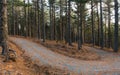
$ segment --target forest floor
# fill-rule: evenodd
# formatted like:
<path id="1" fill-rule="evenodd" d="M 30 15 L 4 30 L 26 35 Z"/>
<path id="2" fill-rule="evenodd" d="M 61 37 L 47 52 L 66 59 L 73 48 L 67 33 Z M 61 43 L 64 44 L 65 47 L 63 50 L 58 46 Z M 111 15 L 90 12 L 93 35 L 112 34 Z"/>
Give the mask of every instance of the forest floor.
<path id="1" fill-rule="evenodd" d="M 72 46 L 69 46 L 69 45 L 62 42 L 59 42 L 47 40 L 45 43 L 41 42 L 42 45 L 48 48 L 53 51 L 63 55 L 68 56 L 72 58 L 74 58 L 82 60 L 100 60 L 100 57 L 97 53 L 90 50 L 83 46 L 81 50 L 76 49 L 78 48 L 77 45 L 78 44 L 73 43 Z M 36 40 L 35 42 L 40 43 L 40 42 Z"/>
<path id="2" fill-rule="evenodd" d="M 76 43 L 72 43 L 72 46 L 67 45 L 69 44 L 65 44 L 65 42 L 61 41 L 63 42 L 57 41 L 59 42 L 48 40 L 47 39 L 45 43 L 41 42 L 41 40 L 31 38 L 27 38 L 18 36 L 14 36 L 16 37 L 26 39 L 37 43 L 42 45 L 52 51 L 58 53 L 69 57 L 78 59 L 83 60 L 100 60 L 101 56 L 100 58 L 100 55 L 99 55 L 95 52 L 86 48 L 85 45 L 84 47 L 83 45 L 81 50 L 78 50 L 77 44 Z M 91 46 L 89 44 L 85 44 L 87 46 Z M 99 47 L 96 46 L 96 48 L 100 49 L 99 48 Z M 107 52 L 107 49 L 106 50 Z"/>
<path id="3" fill-rule="evenodd" d="M 25 55 L 23 50 L 19 47 L 14 44 L 16 43 L 10 42 L 9 43 L 9 48 L 13 50 L 15 50 L 15 51 L 17 55 L 17 57 L 16 61 L 9 60 L 8 62 L 3 62 L 5 58 L 4 56 L 0 55 L 0 75 L 53 75 L 57 73 L 58 74 L 67 75 L 64 73 L 66 72 L 56 68 L 54 68 L 50 66 L 44 65 L 38 66 L 37 64 L 33 62 L 29 56 Z M 0 47 L 0 54 L 2 50 Z"/>
<path id="4" fill-rule="evenodd" d="M 27 62 L 29 62 L 28 60 L 26 63 L 26 61 L 23 57 L 22 55 L 23 53 L 16 45 L 10 42 L 9 43 L 9 48 L 15 50 L 17 55 L 17 57 L 16 61 L 9 60 L 8 62 L 3 62 L 5 58 L 4 56 L 0 55 L 0 75 L 29 75 L 27 74 L 32 75 L 33 75 L 34 71 L 34 70 L 31 69 L 26 66 Z M 0 54 L 2 50 L 3 49 L 0 49 Z"/>
<path id="5" fill-rule="evenodd" d="M 56 73 L 56 72 L 58 73 L 54 75 L 65 75 L 63 74 L 72 75 L 76 75 L 70 72 L 78 73 L 76 74 L 79 75 L 120 75 L 120 53 L 116 53 L 104 51 L 100 49 L 92 48 L 94 47 L 82 46 L 86 48 L 84 49 L 91 50 L 89 51 L 95 53 L 101 58 L 99 59 L 91 60 L 87 60 L 86 57 L 84 61 L 83 59 L 81 60 L 77 58 L 78 59 L 76 59 L 72 57 L 72 58 L 65 55 L 63 55 L 60 53 L 53 51 L 50 50 L 50 48 L 47 48 L 42 45 L 32 41 L 28 39 L 17 37 L 18 38 L 14 37 L 11 37 L 10 40 L 14 42 L 16 44 L 21 48 L 22 48 L 23 51 L 24 49 L 24 54 L 30 57 L 33 62 L 34 60 L 34 63 L 40 66 L 41 64 L 44 65 L 49 65 L 51 70 L 51 68 L 54 68 L 51 73 Z M 40 69 L 37 68 L 39 70 L 37 70 L 39 73 Z M 54 70 L 58 69 L 57 71 Z M 48 75 L 50 75 L 49 73 Z"/>

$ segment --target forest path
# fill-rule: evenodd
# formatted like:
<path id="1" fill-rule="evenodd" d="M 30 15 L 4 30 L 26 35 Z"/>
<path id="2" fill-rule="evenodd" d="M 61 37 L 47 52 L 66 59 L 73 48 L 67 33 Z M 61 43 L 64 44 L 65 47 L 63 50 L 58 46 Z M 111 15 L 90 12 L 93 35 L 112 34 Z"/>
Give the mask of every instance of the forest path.
<path id="1" fill-rule="evenodd" d="M 53 52 L 47 48 L 46 48 L 41 45 L 36 43 L 29 40 L 28 40 L 21 38 L 10 37 L 10 40 L 13 41 L 13 42 L 24 50 L 25 50 L 25 53 L 30 56 L 33 61 L 36 61 L 37 59 L 38 64 L 41 63 L 44 65 L 51 65 L 51 66 L 60 68 L 64 70 L 66 70 L 77 73 L 78 75 L 82 74 L 83 75 L 120 75 L 120 54 L 118 53 L 107 52 L 102 50 L 96 49 L 91 47 L 87 47 L 87 46 L 85 47 L 91 50 L 96 52 L 97 53 L 102 57 L 101 60 L 92 61 L 92 60 L 90 61 L 80 60 L 72 58 L 56 53 Z"/>

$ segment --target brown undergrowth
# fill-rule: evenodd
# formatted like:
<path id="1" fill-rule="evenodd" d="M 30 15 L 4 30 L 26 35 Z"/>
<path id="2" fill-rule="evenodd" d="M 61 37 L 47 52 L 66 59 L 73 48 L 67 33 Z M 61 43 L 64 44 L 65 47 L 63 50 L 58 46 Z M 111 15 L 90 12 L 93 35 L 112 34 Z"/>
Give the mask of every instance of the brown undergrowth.
<path id="1" fill-rule="evenodd" d="M 30 69 L 27 67 L 26 67 L 25 63 L 27 62 L 24 62 L 24 58 L 22 56 L 23 52 L 14 44 L 10 42 L 9 43 L 9 48 L 15 50 L 16 54 L 17 54 L 17 58 L 16 61 L 9 60 L 8 62 L 3 62 L 4 58 L 4 56 L 0 55 L 0 75 L 34 75 L 34 71 L 31 69 Z M 0 51 L 2 50 L 1 48 Z"/>
<path id="2" fill-rule="evenodd" d="M 77 48 L 77 44 L 73 43 L 72 46 L 70 46 L 66 44 L 63 42 L 59 42 L 47 40 L 45 43 L 41 42 L 40 42 L 37 40 L 32 40 L 38 43 L 39 44 L 40 43 L 44 46 L 55 52 L 59 53 L 60 54 L 74 58 L 76 58 L 82 60 L 99 60 L 100 58 L 100 57 L 97 53 L 93 52 L 92 51 L 88 49 L 83 46 L 81 50 L 78 50 Z"/>

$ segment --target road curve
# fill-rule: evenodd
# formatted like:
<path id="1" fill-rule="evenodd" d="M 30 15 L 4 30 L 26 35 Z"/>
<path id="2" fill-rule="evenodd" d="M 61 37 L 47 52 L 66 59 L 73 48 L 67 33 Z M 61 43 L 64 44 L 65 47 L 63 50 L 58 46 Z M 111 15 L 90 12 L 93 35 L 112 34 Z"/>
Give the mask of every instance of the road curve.
<path id="1" fill-rule="evenodd" d="M 55 53 L 39 44 L 36 43 L 29 40 L 28 40 L 21 38 L 10 37 L 10 40 L 14 42 L 15 43 L 24 50 L 25 50 L 25 53 L 29 55 L 32 59 L 33 61 L 37 60 L 39 65 L 39 63 L 41 63 L 45 65 L 51 65 L 51 66 L 60 68 L 64 70 L 66 70 L 77 73 L 78 75 L 82 74 L 83 75 L 120 75 L 120 55 L 115 53 L 106 52 L 102 50 L 98 50 L 94 48 L 90 47 L 88 47 L 89 49 L 98 53 L 102 58 L 101 60 L 95 61 L 88 61 L 80 60 L 72 58 L 56 53 Z"/>

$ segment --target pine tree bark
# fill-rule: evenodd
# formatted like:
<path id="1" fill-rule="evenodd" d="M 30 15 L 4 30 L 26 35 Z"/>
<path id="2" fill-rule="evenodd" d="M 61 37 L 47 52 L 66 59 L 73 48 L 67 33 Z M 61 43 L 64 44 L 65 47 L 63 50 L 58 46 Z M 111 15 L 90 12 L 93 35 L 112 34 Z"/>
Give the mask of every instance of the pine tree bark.
<path id="1" fill-rule="evenodd" d="M 37 5 L 38 17 L 38 39 L 42 38 L 41 37 L 41 34 L 40 31 L 41 33 L 40 28 L 40 13 L 39 8 L 40 10 L 39 5 L 39 1 L 41 0 L 37 0 Z"/>
<path id="2" fill-rule="evenodd" d="M 79 2 L 78 4 L 78 49 L 79 51 L 82 47 L 82 10 L 81 6 L 82 6 Z M 80 10 L 79 11 L 79 9 L 80 9 Z"/>
<path id="3" fill-rule="evenodd" d="M 97 43 L 99 47 L 100 45 L 100 21 L 99 12 L 98 3 L 97 6 L 97 18 L 98 30 L 97 28 L 98 33 L 97 38 L 98 38 Z"/>
<path id="4" fill-rule="evenodd" d="M 15 35 L 15 25 L 14 12 L 14 0 L 12 0 L 12 18 L 13 30 L 13 35 Z"/>
<path id="5" fill-rule="evenodd" d="M 8 49 L 7 40 L 8 36 L 7 27 L 7 0 L 0 0 L 0 43 L 2 47 L 2 55 L 5 55 L 6 57 L 5 61 L 8 61 Z"/>
<path id="6" fill-rule="evenodd" d="M 91 16 L 92 28 L 92 43 L 94 47 L 95 43 L 95 39 L 94 30 L 94 20 L 93 16 L 94 18 L 93 13 L 93 0 L 91 0 Z"/>
<path id="7" fill-rule="evenodd" d="M 111 22 L 110 24 L 111 19 L 110 10 L 110 4 L 108 4 L 108 48 L 112 47 L 111 46 L 111 25 L 110 27 Z"/>
<path id="8" fill-rule="evenodd" d="M 70 45 L 72 45 L 71 36 L 71 18 L 70 20 L 71 15 L 71 11 L 70 7 L 71 9 L 71 4 L 70 0 L 68 2 L 68 37 L 69 35 L 68 40 L 69 38 L 68 43 Z"/>
<path id="9" fill-rule="evenodd" d="M 41 11 L 42 19 L 42 26 L 43 34 L 42 32 L 43 38 L 43 42 L 45 42 L 45 36 L 46 38 L 45 30 L 44 17 L 44 5 L 43 0 L 41 0 L 41 5 L 42 3 L 41 7 Z"/>
<path id="10" fill-rule="evenodd" d="M 25 23 L 24 28 L 24 35 L 26 38 L 27 34 L 27 30 L 26 32 L 27 27 L 27 23 L 26 12 L 26 5 L 25 0 L 24 1 L 24 18 L 25 16 L 24 25 Z"/>
<path id="11" fill-rule="evenodd" d="M 30 26 L 30 22 L 29 13 L 30 12 L 29 5 L 29 3 L 30 5 L 29 0 L 28 1 L 28 6 L 27 19 L 27 35 L 29 38 L 30 34 L 30 28 L 29 30 Z"/>
<path id="12" fill-rule="evenodd" d="M 119 16 L 118 11 L 118 1 L 116 0 L 114 0 L 115 4 L 115 24 L 114 29 L 115 27 L 114 32 L 114 52 L 118 52 L 118 14 Z"/>
<path id="13" fill-rule="evenodd" d="M 103 15 L 102 10 L 102 0 L 100 0 L 100 45 L 102 49 L 104 46 L 104 40 L 103 27 L 103 17 L 102 13 Z"/>
<path id="14" fill-rule="evenodd" d="M 60 40 L 64 39 L 63 38 L 62 33 L 62 27 L 63 29 L 62 24 L 63 20 L 62 19 L 62 14 L 63 10 L 62 5 L 62 0 L 60 0 L 60 29 L 58 30 L 60 30 L 59 34 L 60 36 Z"/>

